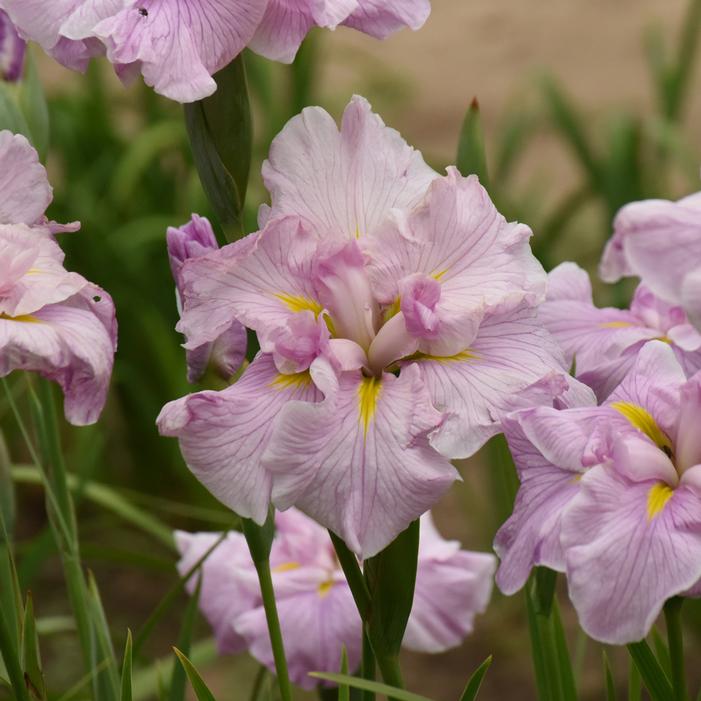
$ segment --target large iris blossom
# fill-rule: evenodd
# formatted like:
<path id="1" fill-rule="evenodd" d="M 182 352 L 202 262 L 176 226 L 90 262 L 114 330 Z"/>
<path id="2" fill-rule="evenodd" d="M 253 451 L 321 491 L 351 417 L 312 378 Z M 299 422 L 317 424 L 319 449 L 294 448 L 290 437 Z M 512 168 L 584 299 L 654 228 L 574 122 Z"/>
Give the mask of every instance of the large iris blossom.
<path id="1" fill-rule="evenodd" d="M 644 638 L 667 599 L 697 590 L 701 574 L 701 372 L 688 379 L 668 343 L 652 340 L 641 350 L 628 374 L 602 406 L 591 405 L 559 410 L 539 406 L 513 415 L 506 421 L 505 432 L 522 481 L 513 514 L 496 536 L 495 548 L 502 561 L 496 579 L 503 592 L 512 593 L 524 585 L 531 566 L 543 565 L 567 574 L 570 595 L 585 632 L 604 643 L 621 644 Z"/>
<path id="2" fill-rule="evenodd" d="M 77 229 L 77 224 L 63 226 L 47 220 L 44 213 L 51 200 L 52 191 L 36 153 L 24 137 L 0 131 L 0 377 L 18 369 L 32 371 L 57 382 L 64 391 L 66 416 L 72 423 L 80 425 L 96 421 L 104 405 L 111 374 L 116 343 L 116 325 L 114 307 L 108 294 L 79 275 L 65 270 L 63 263 L 64 256 L 53 236 L 55 232 Z"/>
<path id="3" fill-rule="evenodd" d="M 260 212 L 262 230 L 218 251 L 186 262 L 182 268 L 183 313 L 179 327 L 191 349 L 213 341 L 236 319 L 257 333 L 261 352 L 235 384 L 221 392 L 201 392 L 166 405 L 158 420 L 162 433 L 179 437 L 185 460 L 198 478 L 222 501 L 238 513 L 263 523 L 270 501 L 282 510 L 295 505 L 337 534 L 362 558 L 375 554 L 438 500 L 458 476 L 449 459 L 469 456 L 500 429 L 500 418 L 529 386 L 565 372 L 560 350 L 534 318 L 545 289 L 545 274 L 529 249 L 529 227 L 504 221 L 475 177 L 463 178 L 454 168 L 441 178 L 394 131 L 385 127 L 363 98 L 354 98 L 345 112 L 341 130 L 321 108 L 309 108 L 289 123 L 273 144 L 263 171 L 273 201 Z M 568 387 L 548 382 L 556 395 Z"/>
<path id="4" fill-rule="evenodd" d="M 85 70 L 91 57 L 106 54 L 121 78 L 127 79 L 141 72 L 146 83 L 165 96 L 181 102 L 190 102 L 211 95 L 217 88 L 212 75 L 227 65 L 247 46 L 269 59 L 291 62 L 308 31 L 316 26 L 334 29 L 341 24 L 383 39 L 404 26 L 419 29 L 430 14 L 430 0 L 0 0 L 0 7 L 7 11 L 25 38 L 37 42 L 61 63 L 74 70 Z"/>
<path id="5" fill-rule="evenodd" d="M 682 307 L 693 325 L 701 332 L 701 193 L 696 193 L 675 202 L 664 200 L 648 200 L 629 204 L 621 209 L 614 222 L 614 233 L 605 250 L 600 269 L 602 278 L 609 282 L 614 282 L 624 276 L 639 276 L 649 289 L 668 303 Z"/>
<path id="6" fill-rule="evenodd" d="M 308 676 L 311 671 L 339 672 L 342 650 L 345 646 L 351 670 L 360 664 L 362 624 L 350 591 L 326 531 L 295 509 L 276 514 L 276 533 L 271 552 L 272 575 L 290 675 L 294 683 L 310 690 L 318 682 Z M 496 563 L 493 555 L 462 550 L 458 542 L 443 539 L 434 526 L 429 513 L 422 517 L 416 586 L 413 605 L 403 643 L 405 647 L 420 652 L 437 653 L 459 645 L 473 629 L 475 616 L 485 611 L 491 595 L 492 578 Z M 220 653 L 237 653 L 248 649 L 255 658 L 274 671 L 274 660 L 256 573 L 243 534 L 230 532 L 218 546 L 219 533 L 177 533 L 176 542 L 182 558 L 177 566 L 183 575 L 211 550 L 202 567 L 200 607 L 214 629 Z M 190 593 L 195 589 L 196 575 L 188 585 Z"/>
<path id="7" fill-rule="evenodd" d="M 594 389 L 600 400 L 605 399 L 620 382 L 633 365 L 637 354 L 648 341 L 656 339 L 665 341 L 674 349 L 676 357 L 689 376 L 701 368 L 701 335 L 689 322 L 684 310 L 679 305 L 672 305 L 662 300 L 641 283 L 636 290 L 629 309 L 598 308 L 593 305 L 591 285 L 587 273 L 573 263 L 563 263 L 549 273 L 547 300 L 540 308 L 539 317 L 564 350 L 569 364 L 575 365 L 577 378 Z"/>

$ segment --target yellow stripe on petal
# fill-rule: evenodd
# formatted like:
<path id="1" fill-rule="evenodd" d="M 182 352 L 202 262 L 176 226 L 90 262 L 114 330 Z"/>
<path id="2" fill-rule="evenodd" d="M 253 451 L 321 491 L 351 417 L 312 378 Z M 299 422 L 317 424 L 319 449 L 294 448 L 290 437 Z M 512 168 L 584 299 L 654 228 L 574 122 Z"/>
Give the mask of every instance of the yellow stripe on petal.
<path id="1" fill-rule="evenodd" d="M 368 429 L 375 416 L 378 397 L 381 389 L 381 380 L 375 377 L 363 377 L 358 389 L 359 411 L 359 418 L 364 431 L 364 435 L 367 436 Z"/>
<path id="2" fill-rule="evenodd" d="M 292 561 L 291 562 L 283 563 L 275 567 L 270 570 L 274 573 L 280 573 L 284 572 L 291 571 L 298 569 L 301 567 L 300 563 Z"/>
<path id="3" fill-rule="evenodd" d="M 620 401 L 612 403 L 610 406 L 624 416 L 633 426 L 651 439 L 659 448 L 671 453 L 672 449 L 672 445 L 670 440 L 658 425 L 654 418 L 647 410 L 640 406 L 629 402 Z"/>
<path id="4" fill-rule="evenodd" d="M 7 315 L 3 313 L 0 313 L 0 320 L 5 320 L 18 322 L 23 323 L 41 323 L 40 319 L 34 316 L 30 315 L 21 315 L 14 317 Z"/>
<path id="5" fill-rule="evenodd" d="M 433 279 L 440 282 L 443 277 L 447 274 L 448 270 L 449 269 L 445 269 L 440 271 L 439 271 L 432 274 Z"/>
<path id="6" fill-rule="evenodd" d="M 296 389 L 308 387 L 312 382 L 309 371 L 304 371 L 304 372 L 292 374 L 278 374 L 276 378 L 269 384 L 269 386 L 279 390 L 290 389 Z"/>
<path id="7" fill-rule="evenodd" d="M 479 356 L 468 348 L 452 356 L 437 356 L 419 352 L 405 359 L 418 361 L 425 360 L 438 362 L 444 364 L 448 364 L 456 362 L 466 362 L 472 360 L 478 360 Z"/>
<path id="8" fill-rule="evenodd" d="M 673 494 L 673 489 L 664 483 L 660 482 L 652 486 L 648 492 L 647 505 L 647 516 L 649 522 L 662 512 L 665 506 Z"/>
<path id="9" fill-rule="evenodd" d="M 635 325 L 631 322 L 621 321 L 613 321 L 609 322 L 599 323 L 599 328 L 627 328 Z"/>
<path id="10" fill-rule="evenodd" d="M 318 585 L 318 594 L 320 598 L 326 597 L 330 592 L 334 585 L 334 582 L 331 580 L 327 580 Z"/>
<path id="11" fill-rule="evenodd" d="M 282 293 L 273 295 L 280 300 L 293 312 L 312 311 L 317 317 L 323 309 L 322 305 L 312 299 L 301 296 L 295 296 Z"/>

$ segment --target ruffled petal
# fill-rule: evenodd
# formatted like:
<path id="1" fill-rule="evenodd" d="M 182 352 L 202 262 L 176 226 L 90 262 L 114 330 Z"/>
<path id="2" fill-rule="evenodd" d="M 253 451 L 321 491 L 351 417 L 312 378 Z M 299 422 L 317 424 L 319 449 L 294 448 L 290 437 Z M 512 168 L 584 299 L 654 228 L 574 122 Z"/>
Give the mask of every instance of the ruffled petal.
<path id="1" fill-rule="evenodd" d="M 323 359 L 318 359 L 311 368 L 314 379 L 325 395 L 324 401 L 316 405 L 293 402 L 285 408 L 264 457 L 264 464 L 273 476 L 273 502 L 282 510 L 294 505 L 337 534 L 361 557 L 370 557 L 384 548 L 415 519 L 431 507 L 458 477 L 454 467 L 429 446 L 429 435 L 441 422 L 442 415 L 433 409 L 417 366 L 407 366 L 398 377 L 386 373 L 380 378 L 364 378 L 360 372 L 343 373 L 339 379 Z"/>
<path id="2" fill-rule="evenodd" d="M 673 491 L 663 483 L 652 481 L 632 482 L 601 466 L 592 469 L 582 478 L 579 492 L 564 514 L 562 524 L 562 544 L 566 551 L 567 573 L 570 597 L 578 613 L 581 626 L 593 638 L 609 644 L 624 644 L 644 639 L 667 599 L 692 587 L 701 578 L 701 516 L 699 497 L 693 489 L 683 486 Z"/>
<path id="3" fill-rule="evenodd" d="M 383 39 L 406 26 L 414 30 L 421 28 L 429 16 L 431 7 L 429 0 L 403 0 L 399 3 L 395 0 L 358 0 L 358 9 L 350 15 L 344 24 L 380 39 Z"/>
<path id="4" fill-rule="evenodd" d="M 259 355 L 235 384 L 222 391 L 205 391 L 189 395 L 166 405 L 157 419 L 160 434 L 178 437 L 182 454 L 193 474 L 222 502 L 242 517 L 251 518 L 261 525 L 266 519 L 270 500 L 271 478 L 261 464 L 261 457 L 273 434 L 280 411 L 290 400 L 299 400 L 302 405 L 317 401 L 320 397 L 307 372 L 301 375 L 280 375 L 269 355 Z"/>
<path id="5" fill-rule="evenodd" d="M 268 160 L 263 165 L 264 182 L 271 194 L 272 212 L 268 216 L 297 215 L 307 220 L 316 234 L 344 238 L 371 236 L 393 208 L 408 210 L 418 203 L 437 174 L 425 164 L 420 153 L 409 146 L 395 130 L 388 128 L 364 98 L 355 96 L 345 110 L 340 131 L 331 116 L 320 107 L 309 107 L 290 121 L 272 143 Z"/>

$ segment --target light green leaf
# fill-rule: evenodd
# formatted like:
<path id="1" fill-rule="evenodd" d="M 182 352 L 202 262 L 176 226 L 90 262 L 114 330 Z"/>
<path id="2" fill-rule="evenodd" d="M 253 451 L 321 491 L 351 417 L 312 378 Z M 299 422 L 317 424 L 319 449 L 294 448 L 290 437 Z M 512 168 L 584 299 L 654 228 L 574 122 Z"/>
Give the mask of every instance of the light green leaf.
<path id="1" fill-rule="evenodd" d="M 602 656 L 606 693 L 606 701 L 616 701 L 616 697 L 615 684 L 607 655 L 605 650 L 602 650 Z"/>
<path id="2" fill-rule="evenodd" d="M 628 650 L 639 671 L 645 685 L 653 701 L 674 701 L 671 685 L 661 666 L 659 664 L 646 641 L 645 640 L 627 645 Z"/>
<path id="3" fill-rule="evenodd" d="M 121 678 L 121 685 L 120 701 L 132 701 L 132 637 L 131 630 L 128 630 L 123 659 Z"/>
<path id="4" fill-rule="evenodd" d="M 201 572 L 197 580 L 197 584 L 194 592 L 190 599 L 186 608 L 178 640 L 177 647 L 183 655 L 190 655 L 194 626 L 197 618 L 198 606 L 201 592 L 202 582 Z M 174 665 L 168 695 L 168 701 L 184 701 L 185 697 L 186 686 L 185 671 L 183 665 Z"/>
<path id="5" fill-rule="evenodd" d="M 28 50 L 25 66 L 24 76 L 19 84 L 18 93 L 18 100 L 31 136 L 31 142 L 39 154 L 41 160 L 45 161 L 49 145 L 49 114 L 44 91 L 39 76 L 35 60 L 32 52 Z"/>
<path id="6" fill-rule="evenodd" d="M 175 653 L 184 669 L 194 691 L 198 701 L 217 701 L 190 660 L 177 648 L 173 648 Z"/>
<path id="7" fill-rule="evenodd" d="M 24 619 L 22 629 L 22 665 L 25 681 L 32 699 L 39 701 L 44 701 L 47 696 L 40 655 L 39 644 L 34 613 L 32 594 L 28 594 L 24 612 Z"/>
<path id="8" fill-rule="evenodd" d="M 343 674 L 331 673 L 311 672 L 309 676 L 338 684 L 345 684 L 356 689 L 371 691 L 377 694 L 382 694 L 390 698 L 400 701 L 431 701 L 428 698 L 417 694 L 382 683 L 363 679 Z"/>
<path id="9" fill-rule="evenodd" d="M 488 170 L 484 136 L 478 100 L 474 98 L 465 115 L 460 135 L 456 163 L 458 169 L 464 177 L 475 173 L 484 187 L 489 190 Z"/>

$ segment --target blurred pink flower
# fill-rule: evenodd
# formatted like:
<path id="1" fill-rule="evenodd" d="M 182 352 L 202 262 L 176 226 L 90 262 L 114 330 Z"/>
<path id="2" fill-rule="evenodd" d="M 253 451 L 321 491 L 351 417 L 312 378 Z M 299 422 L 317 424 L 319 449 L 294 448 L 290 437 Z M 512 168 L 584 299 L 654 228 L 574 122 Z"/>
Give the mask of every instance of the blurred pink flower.
<path id="1" fill-rule="evenodd" d="M 51 199 L 51 189 L 36 153 L 24 137 L 0 131 L 0 377 L 18 369 L 36 372 L 58 383 L 64 391 L 66 416 L 70 422 L 79 425 L 94 423 L 98 418 L 106 399 L 116 346 L 116 323 L 113 303 L 108 294 L 76 273 L 68 273 L 63 266 L 64 257 L 51 232 L 76 229 L 75 225 L 64 227 L 48 222 L 44 213 Z"/>
<path id="2" fill-rule="evenodd" d="M 84 71 L 91 57 L 106 54 L 122 79 L 129 79 L 141 72 L 146 83 L 165 96 L 180 102 L 189 102 L 206 97 L 217 89 L 212 75 L 227 65 L 247 46 L 263 56 L 288 63 L 292 61 L 307 32 L 315 26 L 333 29 L 342 24 L 382 39 L 403 27 L 420 28 L 430 13 L 430 0 L 0 0 L 0 6 L 8 12 L 24 38 L 37 42 L 58 61 L 72 69 Z"/>
<path id="3" fill-rule="evenodd" d="M 21 78 L 24 64 L 24 60 L 26 49 L 26 43 L 19 36 L 14 26 L 5 12 L 0 9 L 0 79 L 9 82 L 16 82 Z"/>
<path id="4" fill-rule="evenodd" d="M 695 193 L 676 202 L 665 200 L 647 200 L 628 204 L 620 210 L 614 222 L 614 235 L 608 243 L 601 262 L 600 271 L 602 278 L 608 282 L 614 282 L 624 276 L 639 276 L 646 287 L 669 304 L 681 306 L 696 329 L 701 331 L 701 193 Z"/>
<path id="5" fill-rule="evenodd" d="M 235 320 L 217 339 L 186 351 L 187 361 L 187 378 L 190 383 L 196 383 L 210 367 L 224 379 L 230 379 L 240 367 L 245 357 L 247 342 L 246 329 Z M 170 264 L 176 287 L 178 310 L 181 311 L 181 291 L 182 287 L 181 270 L 186 260 L 204 256 L 219 248 L 211 224 L 206 218 L 193 214 L 191 221 L 179 228 L 169 227 L 167 231 L 167 244 Z"/>
<path id="6" fill-rule="evenodd" d="M 181 271 L 184 310 L 178 328 L 186 335 L 188 349 L 213 341 L 236 320 L 256 331 L 262 352 L 236 384 L 221 393 L 195 394 L 167 405 L 158 420 L 163 434 L 178 436 L 189 467 L 217 497 L 241 515 L 263 522 L 270 499 L 281 510 L 295 505 L 337 534 L 361 557 L 373 556 L 438 500 L 458 476 L 448 459 L 469 456 L 500 430 L 500 418 L 513 407 L 517 396 L 539 382 L 539 392 L 565 393 L 567 382 L 541 382 L 544 377 L 566 376 L 564 360 L 556 344 L 537 324 L 536 309 L 544 294 L 546 276 L 529 249 L 529 227 L 504 221 L 475 177 L 463 178 L 453 168 L 442 178 L 426 166 L 423 159 L 373 113 L 365 99 L 355 97 L 346 110 L 340 132 L 326 111 L 311 107 L 292 120 L 274 142 L 263 173 L 273 201 L 261 211 L 262 230 L 216 252 L 186 262 Z"/>
<path id="7" fill-rule="evenodd" d="M 360 664 L 362 625 L 350 591 L 326 531 L 298 510 L 276 513 L 276 532 L 271 554 L 272 576 L 291 679 L 297 685 L 311 690 L 319 682 L 308 676 L 311 671 L 337 672 L 340 668 L 341 652 L 345 645 L 351 671 Z M 406 647 L 421 652 L 440 652 L 459 645 L 472 630 L 475 615 L 485 612 L 491 595 L 492 578 L 496 563 L 493 555 L 461 550 L 459 543 L 442 539 L 433 525 L 430 514 L 421 518 L 421 539 L 414 603 L 404 642 Z M 274 671 L 274 660 L 256 574 L 242 534 L 232 533 L 208 556 L 202 567 L 201 610 L 214 629 L 220 652 L 235 653 L 247 649 L 260 662 Z M 214 545 L 220 534 L 214 533 L 189 534 L 178 532 L 175 539 L 182 558 L 177 566 L 182 576 Z M 195 589 L 197 578 L 195 574 L 187 585 L 190 592 Z"/>
<path id="8" fill-rule="evenodd" d="M 523 586 L 532 565 L 543 565 L 567 574 L 569 593 L 584 629 L 592 638 L 615 645 L 644 639 L 667 598 L 691 592 L 701 580 L 701 441 L 698 427 L 701 420 L 701 372 L 688 379 L 670 346 L 653 340 L 644 346 L 621 384 L 601 407 L 585 407 L 560 410 L 536 408 L 514 414 L 506 423 L 506 434 L 522 481 L 513 515 L 496 535 L 495 548 L 502 561 L 497 576 L 497 583 L 506 594 Z"/>
<path id="9" fill-rule="evenodd" d="M 656 339 L 669 343 L 688 376 L 701 369 L 701 335 L 689 322 L 683 308 L 668 304 L 654 294 L 642 283 L 636 290 L 629 310 L 594 307 L 591 286 L 586 272 L 573 263 L 562 263 L 548 275 L 548 292 L 546 302 L 539 308 L 539 318 L 565 351 L 567 362 L 575 365 L 577 378 L 594 389 L 600 400 L 604 400 L 613 391 L 633 365 L 638 352 L 648 341 Z"/>

